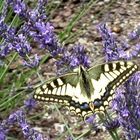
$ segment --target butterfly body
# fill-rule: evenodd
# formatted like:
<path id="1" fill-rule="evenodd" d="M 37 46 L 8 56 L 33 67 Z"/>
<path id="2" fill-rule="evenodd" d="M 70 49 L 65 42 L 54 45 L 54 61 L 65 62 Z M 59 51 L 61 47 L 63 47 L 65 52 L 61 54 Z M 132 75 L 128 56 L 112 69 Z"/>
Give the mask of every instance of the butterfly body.
<path id="1" fill-rule="evenodd" d="M 118 61 L 116 62 L 112 62 L 99 65 L 86 69 L 82 66 L 79 66 L 78 70 L 79 71 L 66 74 L 53 79 L 51 82 L 46 83 L 39 87 L 35 90 L 34 98 L 37 100 L 49 102 L 54 102 L 63 103 L 69 108 L 71 112 L 74 112 L 79 115 L 84 117 L 84 118 L 94 113 L 99 112 L 104 112 L 105 109 L 109 104 L 113 97 L 114 91 L 117 87 L 126 81 L 133 73 L 137 71 L 138 68 L 136 64 L 132 62 L 128 61 Z"/>

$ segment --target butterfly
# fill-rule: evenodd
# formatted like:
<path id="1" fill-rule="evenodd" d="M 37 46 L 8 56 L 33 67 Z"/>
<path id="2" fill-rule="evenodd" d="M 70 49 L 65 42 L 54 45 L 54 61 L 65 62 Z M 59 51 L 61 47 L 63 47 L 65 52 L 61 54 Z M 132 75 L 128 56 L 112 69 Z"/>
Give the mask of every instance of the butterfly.
<path id="1" fill-rule="evenodd" d="M 70 111 L 75 113 L 78 115 L 83 117 L 84 119 L 94 113 L 97 113 L 104 112 L 107 106 L 108 108 L 109 104 L 109 103 L 113 98 L 114 93 L 116 88 L 122 84 L 134 73 L 138 70 L 138 66 L 133 62 L 129 61 L 113 61 L 115 62 L 110 62 L 97 65 L 92 67 L 88 69 L 86 69 L 82 66 L 78 66 L 78 71 L 75 72 L 71 72 L 58 77 L 54 78 L 50 81 L 43 84 L 35 89 L 35 92 L 33 96 L 36 100 L 40 101 L 49 102 L 54 102 L 61 103 L 68 107 Z"/>

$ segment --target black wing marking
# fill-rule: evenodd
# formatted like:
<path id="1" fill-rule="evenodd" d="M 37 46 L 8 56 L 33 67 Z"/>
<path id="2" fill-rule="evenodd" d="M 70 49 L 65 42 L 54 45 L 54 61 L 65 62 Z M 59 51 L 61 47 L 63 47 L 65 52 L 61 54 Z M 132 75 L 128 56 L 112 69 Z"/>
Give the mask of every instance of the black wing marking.
<path id="1" fill-rule="evenodd" d="M 93 114 L 92 110 L 90 108 L 88 103 L 86 102 L 81 102 L 80 100 L 82 95 L 76 96 L 76 87 L 79 81 L 77 73 L 71 73 L 64 75 L 60 77 L 54 79 L 48 83 L 46 83 L 40 86 L 36 89 L 33 97 L 37 100 L 40 101 L 51 102 L 55 102 L 64 104 L 71 112 L 73 112 L 79 116 L 83 116 L 81 117 L 85 118 L 90 115 L 88 114 Z M 73 96 L 74 98 L 75 95 L 77 99 L 75 100 L 74 100 Z M 79 92 L 81 93 L 80 90 Z"/>
<path id="2" fill-rule="evenodd" d="M 33 97 L 37 100 L 42 101 L 50 102 L 67 103 L 72 100 L 72 97 L 75 92 L 76 91 L 74 91 L 78 81 L 77 73 L 70 73 L 65 75 L 64 75 L 57 78 L 54 78 L 53 80 L 48 83 L 46 83 L 36 88 L 35 92 Z"/>

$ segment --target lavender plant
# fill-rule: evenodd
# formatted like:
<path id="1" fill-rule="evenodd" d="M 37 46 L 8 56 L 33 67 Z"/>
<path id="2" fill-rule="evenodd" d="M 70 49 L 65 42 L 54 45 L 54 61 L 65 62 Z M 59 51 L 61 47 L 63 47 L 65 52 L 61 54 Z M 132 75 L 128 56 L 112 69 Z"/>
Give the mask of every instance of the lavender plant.
<path id="1" fill-rule="evenodd" d="M 8 117 L 8 119 L 2 121 L 0 127 L 0 138 L 1 140 L 5 140 L 6 138 L 6 136 L 10 127 L 10 126 L 14 126 L 15 124 L 19 124 L 18 125 L 21 129 L 23 133 L 25 139 L 30 140 L 34 140 L 32 139 L 37 140 L 48 140 L 45 138 L 43 138 L 42 134 L 38 132 L 32 128 L 31 127 L 28 123 L 26 119 L 25 111 L 24 109 L 26 108 L 22 108 L 13 113 Z M 30 101 L 30 106 L 31 108 L 32 104 L 31 106 L 32 103 L 31 102 L 35 102 L 34 101 Z M 29 102 L 28 105 L 29 107 Z"/>
<path id="2" fill-rule="evenodd" d="M 105 124 L 106 128 L 109 130 L 113 129 L 119 126 L 121 126 L 123 128 L 126 138 L 130 140 L 135 140 L 140 138 L 140 127 L 139 123 L 140 115 L 139 117 L 140 111 L 139 113 L 140 106 L 139 102 L 140 88 L 140 73 L 138 72 L 137 72 L 123 85 L 116 90 L 116 96 L 112 103 L 112 109 L 115 110 L 117 115 L 116 120 Z M 129 46 L 128 43 L 120 41 L 119 43 L 125 45 L 120 45 L 115 42 L 115 40 L 111 32 L 107 29 L 105 24 L 101 24 L 99 27 L 99 30 L 102 36 L 104 48 L 104 52 L 106 57 L 106 61 L 108 61 L 124 59 L 126 60 L 133 59 L 140 54 L 140 44 L 136 44 L 133 46 Z M 139 32 L 137 31 L 133 31 L 133 32 L 129 34 L 129 39 L 134 41 L 135 39 L 139 39 Z"/>
<path id="3" fill-rule="evenodd" d="M 33 48 L 31 44 L 33 42 L 37 44 L 39 48 L 50 54 L 54 58 L 58 57 L 60 59 L 56 62 L 59 69 L 63 64 L 67 65 L 71 69 L 75 67 L 80 64 L 82 64 L 87 67 L 89 63 L 88 61 L 88 57 L 85 55 L 84 48 L 80 46 L 74 48 L 71 53 L 65 50 L 59 42 L 54 32 L 54 28 L 50 22 L 47 22 L 47 17 L 45 11 L 45 6 L 48 2 L 44 0 L 39 0 L 36 5 L 35 9 L 31 9 L 25 1 L 17 0 L 13 1 L 9 0 L 4 1 L 3 10 L 1 13 L 0 20 L 1 45 L 0 50 L 0 56 L 1 60 L 5 60 L 9 57 L 13 57 L 8 65 L 9 66 L 18 56 L 22 60 L 22 64 L 30 68 L 37 68 L 41 59 L 38 54 L 32 54 Z M 34 99 L 24 100 L 25 106 L 11 114 L 9 117 L 1 122 L 0 138 L 4 140 L 9 131 L 10 126 L 17 124 L 21 129 L 25 138 L 25 139 L 29 139 L 40 140 L 45 139 L 42 135 L 30 127 L 26 119 L 26 115 L 27 110 L 31 110 L 35 105 Z M 14 15 L 15 15 L 14 20 L 18 16 L 22 20 L 23 24 L 16 28 L 14 24 L 10 24 L 6 22 L 6 17 L 9 11 L 7 10 L 11 8 Z M 2 75 L 0 78 L 1 82 L 4 82 L 3 78 L 6 74 L 8 67 L 7 67 L 2 71 Z M 5 100 L 7 103 L 9 99 L 5 99 L 1 105 L 1 111 L 4 106 L 5 109 Z M 68 56 L 61 57 L 63 53 Z"/>
<path id="4" fill-rule="evenodd" d="M 40 57 L 39 59 L 38 53 L 37 55 L 36 53 L 34 57 L 32 57 L 32 51 L 33 49 L 31 45 L 31 41 L 33 41 L 39 45 L 42 49 L 48 50 L 48 52 L 52 55 L 56 55 L 57 42 L 53 31 L 53 27 L 50 23 L 46 21 L 45 7 L 47 3 L 47 1 L 43 0 L 39 0 L 37 4 L 35 9 L 31 9 L 26 3 L 20 0 L 10 1 L 12 0 L 5 0 L 3 6 L 3 10 L 1 11 L 0 20 L 0 35 L 1 39 L 0 50 L 0 59 L 4 61 L 5 60 L 3 59 L 8 60 L 8 58 L 12 58 L 6 68 L 2 68 L 1 70 L 1 74 L 0 79 L 1 83 L 5 83 L 4 82 L 3 78 L 8 70 L 9 66 L 17 57 L 21 58 L 22 61 L 25 66 L 32 68 L 37 67 L 39 64 Z M 30 99 L 25 101 L 25 106 L 11 114 L 8 118 L 0 122 L 0 139 L 2 140 L 6 139 L 6 135 L 8 134 L 10 126 L 17 124 L 21 129 L 25 138 L 25 139 L 32 140 L 30 139 L 38 140 L 42 140 L 46 138 L 43 138 L 42 134 L 34 130 L 28 123 L 26 119 L 26 115 L 25 115 L 27 108 L 31 111 L 31 110 L 35 105 L 35 101 L 32 99 Z M 13 11 L 12 10 L 14 16 L 15 14 L 14 20 L 18 16 L 23 22 L 23 23 L 22 27 L 20 24 L 18 28 L 17 28 L 13 25 L 15 24 L 10 24 L 6 22 L 6 17 L 9 11 L 8 10 L 10 7 Z M 8 95 L 5 99 L 5 95 L 3 93 L 2 100 L 0 106 L 0 110 L 2 111 L 1 116 L 1 117 L 5 116 L 3 109 L 8 109 L 8 105 L 6 108 L 6 103 L 10 104 L 12 104 L 12 102 L 10 103 L 11 97 L 14 98 L 15 94 Z M 8 92 L 10 92 L 9 88 L 3 86 L 3 88 L 7 88 Z M 45 46 L 47 47 L 47 49 L 42 47 Z M 53 49 L 51 48 L 56 47 Z M 54 50 L 53 52 L 51 51 Z"/>
<path id="5" fill-rule="evenodd" d="M 3 60 L 9 57 L 13 57 L 12 61 L 16 60 L 16 57 L 21 58 L 24 65 L 30 68 L 37 68 L 41 59 L 38 54 L 32 54 L 33 48 L 30 41 L 32 41 L 38 45 L 39 49 L 43 49 L 47 55 L 48 52 L 52 57 L 56 59 L 57 71 L 61 73 L 70 69 L 70 70 L 82 64 L 85 67 L 89 67 L 90 63 L 89 57 L 86 54 L 84 47 L 80 45 L 75 46 L 70 52 L 60 43 L 55 34 L 53 25 L 47 21 L 47 17 L 45 11 L 45 5 L 47 4 L 47 0 L 39 0 L 36 5 L 35 9 L 30 8 L 26 2 L 19 0 L 4 0 L 3 10 L 0 16 L 0 33 L 1 37 L 0 52 L 0 58 Z M 113 108 L 117 113 L 118 117 L 119 118 L 112 123 L 106 125 L 106 129 L 111 129 L 115 127 L 122 126 L 126 135 L 129 139 L 140 138 L 139 129 L 139 90 L 140 85 L 139 78 L 140 74 L 136 73 L 127 83 L 125 83 L 124 87 L 117 90 L 117 95 L 113 103 Z M 25 106 L 11 114 L 8 118 L 1 121 L 0 130 L 0 139 L 4 140 L 9 131 L 10 126 L 17 124 L 21 129 L 25 139 L 30 140 L 42 140 L 44 139 L 41 133 L 38 132 L 31 127 L 26 119 L 26 114 L 27 110 L 31 110 L 36 104 L 33 99 L 29 99 L 24 101 Z M 119 41 L 120 45 L 117 44 L 111 33 L 104 24 L 99 26 L 99 30 L 102 36 L 103 40 L 103 47 L 106 61 L 110 61 L 114 60 L 125 59 L 126 60 L 134 58 L 140 53 L 140 45 L 138 44 L 130 46 L 125 42 Z M 9 6 L 16 17 L 17 15 L 23 23 L 18 30 L 14 25 L 10 25 L 6 21 L 6 16 L 8 12 Z M 139 38 L 139 33 L 135 31 L 135 35 L 132 35 L 131 40 Z M 0 78 L 1 82 L 8 68 L 7 68 L 2 71 L 2 75 Z M 135 90 L 132 90 L 132 85 L 133 85 Z M 62 71 L 58 71 L 62 68 Z M 4 105 L 0 105 L 1 108 Z M 128 120 L 131 123 L 127 123 Z"/>

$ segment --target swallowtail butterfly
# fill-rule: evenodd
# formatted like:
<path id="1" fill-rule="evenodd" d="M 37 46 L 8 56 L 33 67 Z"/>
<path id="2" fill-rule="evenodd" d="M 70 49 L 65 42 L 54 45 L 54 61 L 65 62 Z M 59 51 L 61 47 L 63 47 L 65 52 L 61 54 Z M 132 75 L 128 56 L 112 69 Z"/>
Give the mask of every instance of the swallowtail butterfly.
<path id="1" fill-rule="evenodd" d="M 135 63 L 128 61 L 116 61 L 108 63 L 107 63 L 95 66 L 88 69 L 86 69 L 80 65 L 77 72 L 68 73 L 59 77 L 55 78 L 51 81 L 41 85 L 41 86 L 37 87 L 34 94 L 34 97 L 36 100 L 48 102 L 55 102 L 62 103 L 68 107 L 71 112 L 74 112 L 80 116 L 84 117 L 84 119 L 88 116 L 94 113 L 100 112 L 104 112 L 106 107 L 108 106 L 113 97 L 114 91 L 117 87 L 125 82 L 131 75 L 137 71 L 138 67 Z"/>

